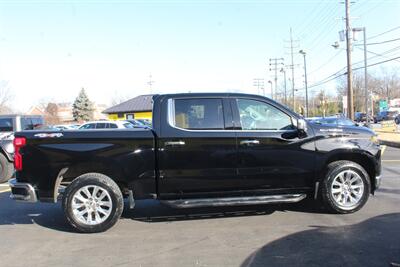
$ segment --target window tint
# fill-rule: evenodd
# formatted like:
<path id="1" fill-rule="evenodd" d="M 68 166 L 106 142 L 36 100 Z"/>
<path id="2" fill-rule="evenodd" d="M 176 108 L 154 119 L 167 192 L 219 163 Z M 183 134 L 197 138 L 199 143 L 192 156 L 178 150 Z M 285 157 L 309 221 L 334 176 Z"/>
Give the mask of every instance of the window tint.
<path id="1" fill-rule="evenodd" d="M 34 129 L 33 125 L 32 120 L 31 118 L 23 118 L 25 117 L 21 118 L 21 129 L 24 130 L 32 130 Z"/>
<path id="2" fill-rule="evenodd" d="M 106 127 L 106 123 L 97 123 L 96 125 L 96 129 L 105 129 Z"/>
<path id="3" fill-rule="evenodd" d="M 13 131 L 13 122 L 12 118 L 1 118 L 0 121 L 0 131 L 8 131 L 6 132 L 11 131 L 9 132 Z"/>
<path id="4" fill-rule="evenodd" d="M 218 129 L 224 129 L 223 107 L 221 99 L 178 99 L 174 101 L 175 105 L 174 118 L 173 124 L 177 127 L 185 129 L 207 130 Z"/>
<path id="5" fill-rule="evenodd" d="M 237 101 L 240 117 L 240 121 L 242 130 L 285 130 L 294 128 L 292 124 L 291 118 L 286 114 L 278 109 L 266 103 L 258 101 L 246 99 L 238 99 Z"/>
<path id="6" fill-rule="evenodd" d="M 33 117 L 32 120 L 33 128 L 35 129 L 40 127 L 43 126 L 44 122 L 42 118 L 38 117 Z"/>
<path id="7" fill-rule="evenodd" d="M 114 123 L 110 123 L 109 126 L 109 128 L 118 128 L 118 126 Z"/>

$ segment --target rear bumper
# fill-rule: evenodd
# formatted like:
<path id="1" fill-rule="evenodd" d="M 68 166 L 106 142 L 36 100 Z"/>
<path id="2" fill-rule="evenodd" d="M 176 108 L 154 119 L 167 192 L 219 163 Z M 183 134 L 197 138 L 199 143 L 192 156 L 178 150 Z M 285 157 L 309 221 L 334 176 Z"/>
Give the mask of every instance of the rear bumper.
<path id="1" fill-rule="evenodd" d="M 11 188 L 11 192 L 12 192 L 10 197 L 15 200 L 19 201 L 30 202 L 36 202 L 38 201 L 37 196 L 35 190 L 31 184 L 27 183 L 18 183 L 16 179 L 12 179 L 8 182 Z"/>

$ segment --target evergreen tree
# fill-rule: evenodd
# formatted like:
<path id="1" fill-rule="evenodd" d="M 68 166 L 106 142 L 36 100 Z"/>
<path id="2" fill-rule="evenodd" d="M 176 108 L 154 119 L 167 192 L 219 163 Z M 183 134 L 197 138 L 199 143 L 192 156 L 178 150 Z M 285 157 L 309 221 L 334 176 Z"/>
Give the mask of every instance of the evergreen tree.
<path id="1" fill-rule="evenodd" d="M 89 99 L 83 87 L 75 100 L 73 104 L 73 116 L 75 121 L 88 121 L 92 119 L 93 117 L 93 105 L 91 101 Z"/>

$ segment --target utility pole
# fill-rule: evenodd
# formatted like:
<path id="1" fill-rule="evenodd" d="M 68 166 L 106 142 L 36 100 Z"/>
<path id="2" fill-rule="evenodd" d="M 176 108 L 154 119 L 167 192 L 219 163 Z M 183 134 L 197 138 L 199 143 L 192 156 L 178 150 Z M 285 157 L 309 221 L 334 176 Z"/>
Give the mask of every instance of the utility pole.
<path id="1" fill-rule="evenodd" d="M 254 79 L 253 80 L 253 86 L 257 87 L 257 93 L 260 94 L 260 88 L 264 93 L 265 96 L 264 87 L 264 79 L 260 78 L 256 78 Z"/>
<path id="2" fill-rule="evenodd" d="M 290 46 L 288 47 L 284 47 L 290 49 L 291 65 L 286 66 L 291 69 L 291 74 L 292 92 L 292 108 L 295 112 L 295 80 L 294 67 L 295 69 L 294 60 L 294 49 L 299 47 L 293 43 L 298 42 L 298 40 L 293 40 L 292 28 L 290 28 L 290 40 L 285 42 L 289 42 L 290 44 Z"/>
<path id="3" fill-rule="evenodd" d="M 348 119 L 349 117 L 352 121 L 354 118 L 354 101 L 353 97 L 352 78 L 352 70 L 351 49 L 351 37 L 350 16 L 350 0 L 345 0 L 345 11 L 346 33 L 346 40 L 347 62 L 347 113 Z"/>
<path id="4" fill-rule="evenodd" d="M 283 65 L 283 58 L 270 58 L 269 60 L 269 64 L 270 68 L 269 69 L 270 71 L 274 71 L 274 80 L 275 94 L 272 94 L 272 99 L 278 100 L 277 99 L 277 78 L 278 64 Z"/>

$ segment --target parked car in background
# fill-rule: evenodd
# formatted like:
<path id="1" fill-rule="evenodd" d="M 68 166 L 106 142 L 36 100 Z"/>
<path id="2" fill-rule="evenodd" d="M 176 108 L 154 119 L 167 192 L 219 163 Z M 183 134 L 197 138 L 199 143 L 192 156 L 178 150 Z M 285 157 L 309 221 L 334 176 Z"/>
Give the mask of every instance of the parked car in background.
<path id="1" fill-rule="evenodd" d="M 349 119 L 345 117 L 330 116 L 328 117 L 318 117 L 306 118 L 306 120 L 312 123 L 320 124 L 324 125 L 335 126 L 358 126 L 358 124 Z"/>
<path id="2" fill-rule="evenodd" d="M 151 127 L 152 125 L 152 121 L 149 119 L 135 119 L 138 121 L 147 126 Z"/>
<path id="3" fill-rule="evenodd" d="M 360 112 L 355 112 L 354 116 L 354 120 L 357 122 L 361 122 L 366 121 L 367 117 L 366 113 Z"/>
<path id="4" fill-rule="evenodd" d="M 383 121 L 392 120 L 394 120 L 397 115 L 399 114 L 398 111 L 381 111 L 374 117 L 374 121 L 375 123 Z"/>
<path id="5" fill-rule="evenodd" d="M 129 120 L 125 120 L 131 123 L 134 127 L 141 128 L 147 127 L 149 126 L 135 119 L 127 119 Z"/>
<path id="6" fill-rule="evenodd" d="M 400 113 L 398 114 L 397 115 L 394 120 L 396 124 L 400 124 Z"/>
<path id="7" fill-rule="evenodd" d="M 78 128 L 80 126 L 65 124 L 61 125 L 54 125 L 53 127 L 58 129 L 61 130 L 73 130 Z"/>
<path id="8" fill-rule="evenodd" d="M 36 129 L 44 125 L 44 120 L 42 116 L 30 115 L 25 115 L 11 114 L 9 115 L 0 115 L 0 183 L 4 182 L 10 179 L 14 173 L 13 160 L 14 149 L 13 146 L 14 132 L 19 131 Z"/>
<path id="9" fill-rule="evenodd" d="M 88 122 L 81 125 L 78 129 L 81 130 L 86 130 L 105 129 L 121 129 L 134 128 L 134 127 L 130 122 L 126 121 L 91 121 L 93 122 Z"/>

